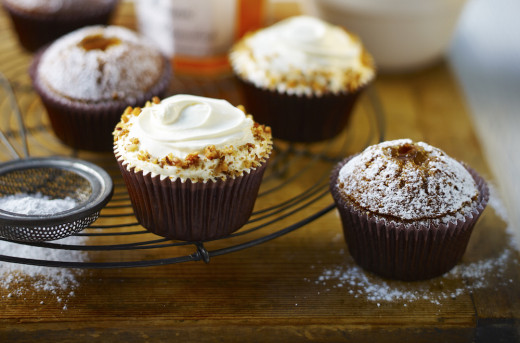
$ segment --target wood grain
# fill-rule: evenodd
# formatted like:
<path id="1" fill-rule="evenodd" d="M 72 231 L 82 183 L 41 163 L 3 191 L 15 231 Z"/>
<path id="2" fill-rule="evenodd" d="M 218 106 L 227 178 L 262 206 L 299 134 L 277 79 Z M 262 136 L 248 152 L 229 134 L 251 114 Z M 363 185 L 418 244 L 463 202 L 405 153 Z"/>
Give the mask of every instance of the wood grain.
<path id="1" fill-rule="evenodd" d="M 457 342 L 485 341 L 489 337 L 506 341 L 519 341 L 520 299 L 518 253 L 511 248 L 507 225 L 489 206 L 474 231 L 462 264 L 486 262 L 509 251 L 499 273 L 489 272 L 484 275 L 487 286 L 473 289 L 466 287 L 468 279 L 443 277 L 419 283 L 403 283 L 375 279 L 374 284 L 413 291 L 427 290 L 431 296 L 441 300 L 433 304 L 428 297 L 412 301 L 373 301 L 367 298 L 367 289 L 356 295 L 360 285 L 339 285 L 339 279 L 323 280 L 324 272 L 332 270 L 352 270 L 355 266 L 347 252 L 337 214 L 332 211 L 290 234 L 248 249 L 212 258 L 209 264 L 193 262 L 145 268 L 89 269 L 78 271 L 79 286 L 69 298 L 66 293 L 28 292 L 21 296 L 7 296 L 14 290 L 0 289 L 0 342 L 32 342 L 125 341 L 129 342 L 156 341 L 241 342 L 336 341 L 425 342 L 434 341 Z M 406 137 L 426 141 L 441 148 L 454 157 L 467 162 L 488 179 L 492 179 L 467 113 L 467 108 L 456 81 L 446 64 L 441 63 L 425 71 L 409 75 L 380 76 L 374 84 L 385 113 L 385 139 Z M 27 117 L 26 124 L 31 130 L 31 154 L 47 155 L 53 152 L 72 153 L 53 137 L 38 99 L 32 90 L 25 71 L 31 57 L 18 49 L 3 13 L 0 25 L 4 49 L 0 58 L 0 69 L 13 83 L 20 103 Z M 284 188 L 284 192 L 262 197 L 255 209 L 262 209 L 301 193 L 321 175 L 327 175 L 332 163 L 320 160 L 314 164 L 312 173 Z M 370 102 L 364 96 L 344 137 L 353 141 L 344 154 L 356 153 L 365 143 L 370 129 Z M 151 259 L 178 253 L 163 248 L 142 251 L 92 252 L 88 254 L 93 261 Z M 327 195 L 305 209 L 270 226 L 269 232 L 285 227 L 332 203 L 331 197 Z M 106 208 L 97 224 L 110 225 L 136 221 L 127 208 Z M 177 89 L 198 91 L 215 81 L 179 79 L 172 84 L 172 93 Z M 262 185 L 263 190 L 287 181 L 300 167 L 296 161 L 286 173 L 277 174 Z M 241 101 L 230 80 L 221 80 L 216 92 L 234 102 Z M 134 23 L 130 4 L 123 3 L 116 18 L 117 23 L 132 27 Z M 81 152 L 79 157 L 114 167 L 111 154 L 100 155 Z M 112 236 L 108 238 L 91 238 L 92 243 L 114 244 L 129 242 L 132 238 Z M 115 169 L 109 169 L 116 182 L 116 194 L 124 194 L 125 190 Z M 440 294 L 465 289 L 457 296 L 441 299 Z M 339 152 L 341 140 L 335 140 L 328 151 Z M 219 249 L 225 243 L 215 242 L 208 245 L 210 249 Z M 193 246 L 186 246 L 180 253 L 193 253 Z M 303 166 L 309 163 L 309 157 L 299 157 Z M 67 298 L 66 310 L 57 297 Z M 110 203 L 128 205 L 127 199 Z M 145 234 L 147 239 L 154 239 L 153 234 Z M 322 151 L 322 146 L 308 148 Z M 8 127 L 17 125 L 1 122 Z M 132 229 L 143 230 L 136 224 Z M 22 286 L 30 287 L 31 280 Z"/>

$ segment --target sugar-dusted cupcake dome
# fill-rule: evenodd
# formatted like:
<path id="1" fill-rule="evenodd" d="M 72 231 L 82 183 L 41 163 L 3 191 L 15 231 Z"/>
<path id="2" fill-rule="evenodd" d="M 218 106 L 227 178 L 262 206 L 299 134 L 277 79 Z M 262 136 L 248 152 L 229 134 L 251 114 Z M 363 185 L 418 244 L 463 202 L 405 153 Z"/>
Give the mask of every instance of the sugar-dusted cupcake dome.
<path id="1" fill-rule="evenodd" d="M 128 98 L 135 99 L 152 88 L 158 81 L 163 73 L 165 61 L 163 57 L 155 47 L 145 41 L 133 31 L 119 26 L 94 26 L 81 29 L 63 37 L 50 46 L 42 55 L 37 72 L 40 81 L 50 90 L 69 99 L 88 102 L 99 102 L 109 100 Z"/>
<path id="2" fill-rule="evenodd" d="M 457 219 L 473 209 L 479 194 L 475 181 L 462 164 L 447 155 L 441 150 L 423 142 L 415 143 L 408 139 L 383 142 L 368 148 L 345 164 L 339 172 L 338 181 L 341 193 L 362 210 L 389 218 L 404 221 L 413 221 L 430 220 L 444 222 Z"/>

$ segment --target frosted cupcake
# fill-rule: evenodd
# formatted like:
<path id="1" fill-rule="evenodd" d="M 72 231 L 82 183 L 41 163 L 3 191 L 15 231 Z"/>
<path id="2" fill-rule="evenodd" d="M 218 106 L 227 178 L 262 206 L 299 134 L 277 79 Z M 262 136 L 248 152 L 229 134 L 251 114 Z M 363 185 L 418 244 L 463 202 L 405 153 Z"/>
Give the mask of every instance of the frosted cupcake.
<path id="1" fill-rule="evenodd" d="M 255 115 L 260 120 L 273 127 L 276 137 L 291 141 L 313 142 L 332 138 L 342 131 L 348 123 L 354 105 L 360 93 L 375 78 L 375 70 L 371 56 L 367 53 L 358 37 L 337 26 L 333 26 L 316 18 L 305 16 L 298 16 L 287 19 L 267 28 L 246 35 L 234 45 L 230 53 L 230 61 L 233 71 L 242 87 L 246 105 Z"/>
<path id="2" fill-rule="evenodd" d="M 26 49 L 30 51 L 35 51 L 46 44 L 51 42 L 65 34 L 85 26 L 98 25 L 107 24 L 118 3 L 118 0 L 2 0 L 2 5 L 10 16 L 14 30 L 17 34 L 20 44 Z"/>
<path id="3" fill-rule="evenodd" d="M 64 143 L 74 148 L 99 151 L 112 149 L 112 132 L 126 106 L 142 106 L 154 96 L 161 96 L 166 93 L 171 76 L 170 63 L 157 49 L 132 31 L 119 26 L 94 26 L 80 29 L 60 38 L 35 57 L 30 72 L 34 87 L 47 111 L 54 132 Z"/>
<path id="4" fill-rule="evenodd" d="M 143 108 L 127 108 L 114 132 L 114 152 L 130 196 L 135 214 L 140 224 L 153 233 L 172 239 L 192 241 L 204 241 L 228 236 L 246 223 L 251 215 L 263 174 L 272 149 L 271 128 L 256 123 L 241 109 L 233 106 L 227 101 L 188 95 L 176 95 L 161 101 L 157 99 Z"/>
<path id="5" fill-rule="evenodd" d="M 441 275 L 451 269 L 463 256 L 474 225 L 486 206 L 489 196 L 488 187 L 482 178 L 472 169 L 448 156 L 442 151 L 423 142 L 415 143 L 408 139 L 385 142 L 369 147 L 360 154 L 350 157 L 338 164 L 331 174 L 330 188 L 340 214 L 346 241 L 350 252 L 355 261 L 364 268 L 385 277 L 404 280 L 415 280 L 426 279 Z"/>

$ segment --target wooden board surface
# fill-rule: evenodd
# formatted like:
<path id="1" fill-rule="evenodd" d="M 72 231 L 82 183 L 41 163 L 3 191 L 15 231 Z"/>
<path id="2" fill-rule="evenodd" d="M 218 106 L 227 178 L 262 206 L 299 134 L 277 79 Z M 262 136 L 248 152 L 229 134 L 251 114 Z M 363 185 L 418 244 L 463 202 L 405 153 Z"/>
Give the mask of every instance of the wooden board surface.
<path id="1" fill-rule="evenodd" d="M 387 281 L 360 271 L 350 258 L 343 240 L 339 218 L 335 211 L 330 211 L 307 225 L 271 241 L 229 254 L 212 257 L 208 265 L 200 261 L 141 268 L 84 269 L 76 271 L 77 285 L 72 289 L 59 289 L 55 291 L 33 290 L 31 284 L 41 278 L 29 279 L 8 288 L 0 288 L 0 341 L 41 342 L 52 341 L 133 341 L 264 342 L 312 341 L 335 342 L 345 340 L 395 342 L 411 339 L 417 342 L 429 341 L 464 342 L 493 340 L 507 342 L 519 341 L 520 296 L 518 254 L 511 246 L 506 222 L 500 216 L 500 205 L 494 203 L 486 209 L 472 236 L 467 252 L 457 270 L 434 280 L 411 283 Z M 379 76 L 373 89 L 384 110 L 384 139 L 408 137 L 440 147 L 453 157 L 466 161 L 491 182 L 492 177 L 484 160 L 456 80 L 445 63 L 441 63 L 420 73 L 403 76 Z M 269 177 L 261 187 L 264 191 L 280 185 L 281 189 L 261 197 L 254 210 L 259 211 L 299 195 L 318 181 L 329 172 L 333 162 L 327 158 L 312 159 L 318 153 L 325 152 L 326 157 L 351 154 L 378 140 L 374 103 L 365 93 L 347 130 L 338 140 L 311 146 L 297 146 L 268 171 Z M 53 137 L 40 103 L 33 91 L 26 72 L 32 56 L 20 50 L 3 14 L 0 18 L 1 45 L 0 70 L 12 83 L 30 131 L 31 155 L 74 154 Z M 116 183 L 116 196 L 95 225 L 128 224 L 113 231 L 142 230 L 134 221 L 111 155 L 79 153 L 79 157 L 100 163 L 110 171 Z M 265 223 L 276 217 L 276 222 L 250 234 L 207 244 L 207 248 L 212 251 L 281 230 L 327 208 L 332 202 L 331 197 L 326 194 L 294 214 L 289 214 L 296 206 L 258 222 Z M 134 251 L 88 252 L 88 260 L 94 262 L 149 260 L 194 253 L 194 246 Z M 224 97 L 235 103 L 240 101 L 232 81 L 226 78 L 217 81 L 181 78 L 173 82 L 171 91 L 185 91 Z M 145 234 L 133 236 L 90 237 L 86 245 L 127 243 L 136 240 L 152 240 L 156 236 Z M 120 9 L 115 22 L 132 27 L 134 22 L 130 6 L 125 3 Z M 0 117 L 2 127 L 17 127 L 14 122 Z M 0 104 L 3 115 L 9 108 L 4 97 Z M 290 147 L 278 142 L 282 156 Z M 306 171 L 303 176 L 290 181 L 303 167 Z M 400 298 L 387 301 L 392 292 Z M 1 160 L 9 159 L 2 149 Z M 251 222 L 244 230 L 258 225 Z M 54 268 L 43 273 L 56 273 Z"/>

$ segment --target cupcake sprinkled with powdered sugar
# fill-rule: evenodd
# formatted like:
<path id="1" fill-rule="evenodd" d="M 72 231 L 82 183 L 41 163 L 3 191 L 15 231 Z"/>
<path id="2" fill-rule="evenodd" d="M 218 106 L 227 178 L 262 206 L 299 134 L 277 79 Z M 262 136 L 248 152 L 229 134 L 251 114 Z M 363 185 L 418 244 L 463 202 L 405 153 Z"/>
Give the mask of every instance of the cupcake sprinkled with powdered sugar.
<path id="1" fill-rule="evenodd" d="M 340 192 L 361 209 L 384 217 L 390 220 L 407 221 L 433 221 L 437 223 L 446 223 L 463 218 L 464 214 L 468 213 L 475 209 L 479 193 L 476 183 L 462 164 L 447 155 L 439 149 L 422 142 L 414 143 L 408 139 L 385 142 L 368 148 L 362 153 L 351 159 L 340 171 L 338 178 Z"/>
<path id="2" fill-rule="evenodd" d="M 407 280 L 426 279 L 440 275 L 449 270 L 460 260 L 466 248 L 472 229 L 487 204 L 489 193 L 486 183 L 474 170 L 450 157 L 441 150 L 422 142 L 416 143 L 406 138 L 372 145 L 359 154 L 348 158 L 338 164 L 331 174 L 330 188 L 340 214 L 346 241 L 352 256 L 365 269 L 386 277 Z"/>
<path id="3" fill-rule="evenodd" d="M 64 97 L 78 101 L 99 102 L 116 99 L 133 98 L 140 97 L 144 91 L 149 90 L 160 78 L 164 68 L 162 55 L 150 44 L 146 43 L 143 39 L 134 32 L 125 28 L 116 26 L 93 26 L 76 31 L 62 38 L 48 48 L 42 56 L 37 73 L 40 82 L 56 93 Z"/>
<path id="4" fill-rule="evenodd" d="M 52 127 L 57 137 L 71 147 L 88 150 L 112 150 L 112 132 L 126 106 L 142 106 L 154 96 L 163 96 L 167 90 L 171 76 L 171 68 L 168 60 L 153 46 L 136 33 L 126 28 L 115 26 L 90 26 L 70 33 L 53 42 L 50 46 L 36 55 L 30 70 L 31 77 L 36 91 L 40 96 L 49 116 Z"/>

